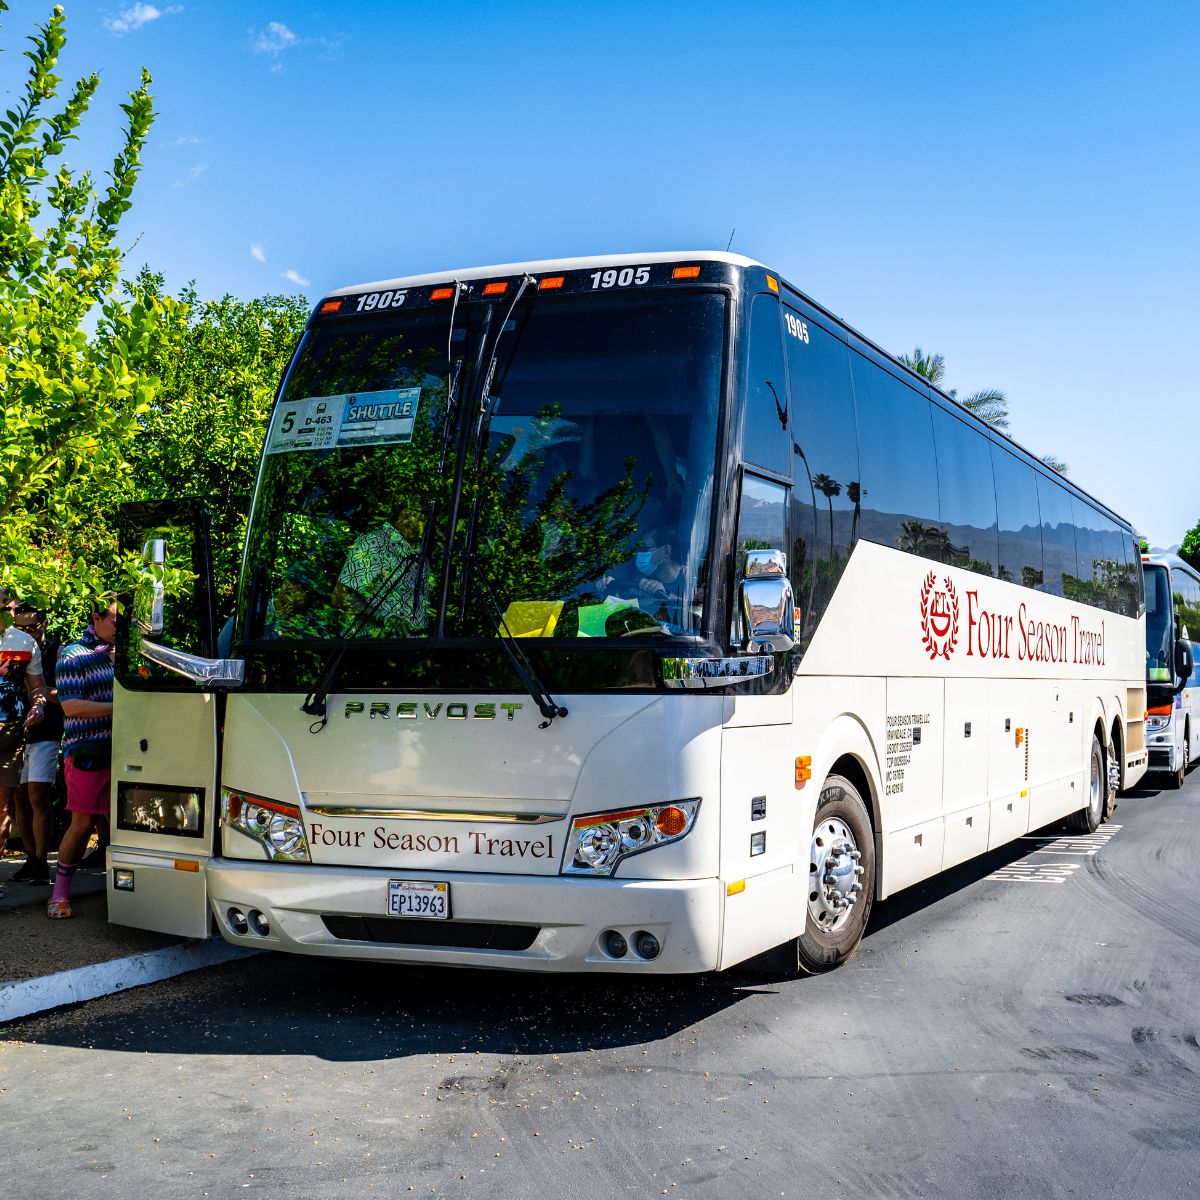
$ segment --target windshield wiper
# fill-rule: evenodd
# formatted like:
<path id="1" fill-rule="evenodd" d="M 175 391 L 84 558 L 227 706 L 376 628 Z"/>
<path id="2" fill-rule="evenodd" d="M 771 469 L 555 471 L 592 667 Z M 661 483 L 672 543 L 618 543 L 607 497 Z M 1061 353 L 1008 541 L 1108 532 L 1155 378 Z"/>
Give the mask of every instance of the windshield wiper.
<path id="1" fill-rule="evenodd" d="M 476 574 L 476 585 L 491 613 L 492 618 L 496 623 L 498 636 L 526 690 L 534 701 L 544 719 L 539 725 L 539 729 L 548 728 L 556 717 L 564 718 L 569 715 L 567 708 L 558 704 L 540 678 L 532 663 L 509 628 L 486 576 L 481 569 Z"/>
<path id="2" fill-rule="evenodd" d="M 310 727 L 310 732 L 319 732 L 327 723 L 327 698 L 349 645 L 366 627 L 403 579 L 408 567 L 415 563 L 415 576 L 418 589 L 428 556 L 438 507 L 438 498 L 435 491 L 428 510 L 419 547 L 415 554 L 402 556 L 376 592 L 371 596 L 357 623 L 341 636 L 330 652 L 315 685 L 300 707 L 304 713 L 321 718 Z M 444 475 L 452 429 L 456 426 L 457 388 L 461 373 L 461 360 L 457 371 L 453 357 L 453 334 L 460 298 L 469 292 L 469 286 L 455 280 L 447 337 L 447 391 L 446 410 L 442 427 L 442 442 L 439 463 L 439 478 Z"/>
<path id="3" fill-rule="evenodd" d="M 484 371 L 476 419 L 474 470 L 474 491 L 464 544 L 465 549 L 460 587 L 459 612 L 465 614 L 476 549 L 475 545 L 480 497 L 479 478 L 496 397 L 492 393 L 498 361 L 499 347 L 513 313 L 529 285 L 536 286 L 536 280 L 526 273 L 515 293 L 493 342 L 491 355 Z M 525 310 L 524 317 L 528 316 L 531 306 Z"/>
<path id="4" fill-rule="evenodd" d="M 406 577 L 410 568 L 416 565 L 418 586 L 420 581 L 419 571 L 422 563 L 422 552 L 418 550 L 401 557 L 384 580 L 382 585 L 371 595 L 357 622 L 341 635 L 328 656 L 319 678 L 301 706 L 301 712 L 321 718 L 310 727 L 310 732 L 319 732 L 327 723 L 327 697 L 336 679 L 343 658 L 350 645 L 377 615 L 382 606 Z M 414 588 L 414 607 L 419 593 Z"/>

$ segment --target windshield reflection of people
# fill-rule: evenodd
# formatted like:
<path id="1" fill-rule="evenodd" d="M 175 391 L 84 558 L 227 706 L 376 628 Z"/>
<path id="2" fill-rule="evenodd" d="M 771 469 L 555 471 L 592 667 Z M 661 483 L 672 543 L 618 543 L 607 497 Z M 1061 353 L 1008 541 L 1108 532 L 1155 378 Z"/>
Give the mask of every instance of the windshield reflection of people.
<path id="1" fill-rule="evenodd" d="M 358 537 L 346 557 L 333 592 L 333 604 L 356 618 L 366 618 L 369 625 L 392 637 L 409 637 L 422 635 L 427 624 L 428 571 L 422 572 L 424 578 L 417 580 L 417 562 L 422 534 L 422 516 L 417 512 L 407 509 L 401 511 L 392 521 Z"/>

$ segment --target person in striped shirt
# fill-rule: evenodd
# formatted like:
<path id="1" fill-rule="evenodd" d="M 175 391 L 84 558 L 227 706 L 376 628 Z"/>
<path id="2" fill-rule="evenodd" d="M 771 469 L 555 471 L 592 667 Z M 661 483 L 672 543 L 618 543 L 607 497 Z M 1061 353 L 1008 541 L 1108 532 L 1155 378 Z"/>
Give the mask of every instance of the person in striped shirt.
<path id="1" fill-rule="evenodd" d="M 56 675 L 58 696 L 65 718 L 64 748 L 67 808 L 72 820 L 60 844 L 54 889 L 46 911 L 51 920 L 74 917 L 70 901 L 71 883 L 98 817 L 108 815 L 111 774 L 111 736 L 117 603 L 114 599 L 97 607 L 83 636 L 60 651 Z"/>

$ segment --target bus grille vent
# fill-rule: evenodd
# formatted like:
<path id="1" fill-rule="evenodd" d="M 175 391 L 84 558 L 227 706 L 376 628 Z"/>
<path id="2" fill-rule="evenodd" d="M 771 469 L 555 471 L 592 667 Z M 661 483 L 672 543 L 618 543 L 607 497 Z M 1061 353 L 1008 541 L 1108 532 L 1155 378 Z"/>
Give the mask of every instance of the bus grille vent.
<path id="1" fill-rule="evenodd" d="M 322 919 L 329 933 L 341 940 L 436 948 L 495 950 L 515 952 L 527 950 L 537 938 L 541 928 L 536 926 L 448 920 L 444 921 L 343 915 L 324 915 Z"/>

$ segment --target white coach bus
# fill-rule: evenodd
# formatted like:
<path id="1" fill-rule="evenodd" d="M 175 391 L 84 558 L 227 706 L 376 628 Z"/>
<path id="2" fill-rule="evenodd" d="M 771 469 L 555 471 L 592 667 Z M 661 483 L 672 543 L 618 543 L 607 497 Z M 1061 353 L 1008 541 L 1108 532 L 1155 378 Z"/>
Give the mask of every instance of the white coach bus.
<path id="1" fill-rule="evenodd" d="M 1163 772 L 1173 789 L 1182 787 L 1188 771 L 1200 757 L 1200 613 L 1200 573 L 1175 555 L 1142 555 L 1146 607 L 1147 667 L 1147 733 L 1148 767 L 1151 772 Z"/>
<path id="2" fill-rule="evenodd" d="M 1145 769 L 1145 634 L 1139 560 L 1129 524 L 926 383 L 759 263 L 736 255 L 704 252 L 523 263 L 347 287 L 318 303 L 276 398 L 254 498 L 230 643 L 217 645 L 203 510 L 197 502 L 133 506 L 122 512 L 123 543 L 144 552 L 148 573 L 119 646 L 109 913 L 119 923 L 265 948 L 349 958 L 545 970 L 683 972 L 718 970 L 781 946 L 799 970 L 822 971 L 843 961 L 862 936 L 873 902 L 1062 817 L 1089 831 Z M 194 570 L 198 594 L 186 603 L 160 592 L 161 564 Z"/>

